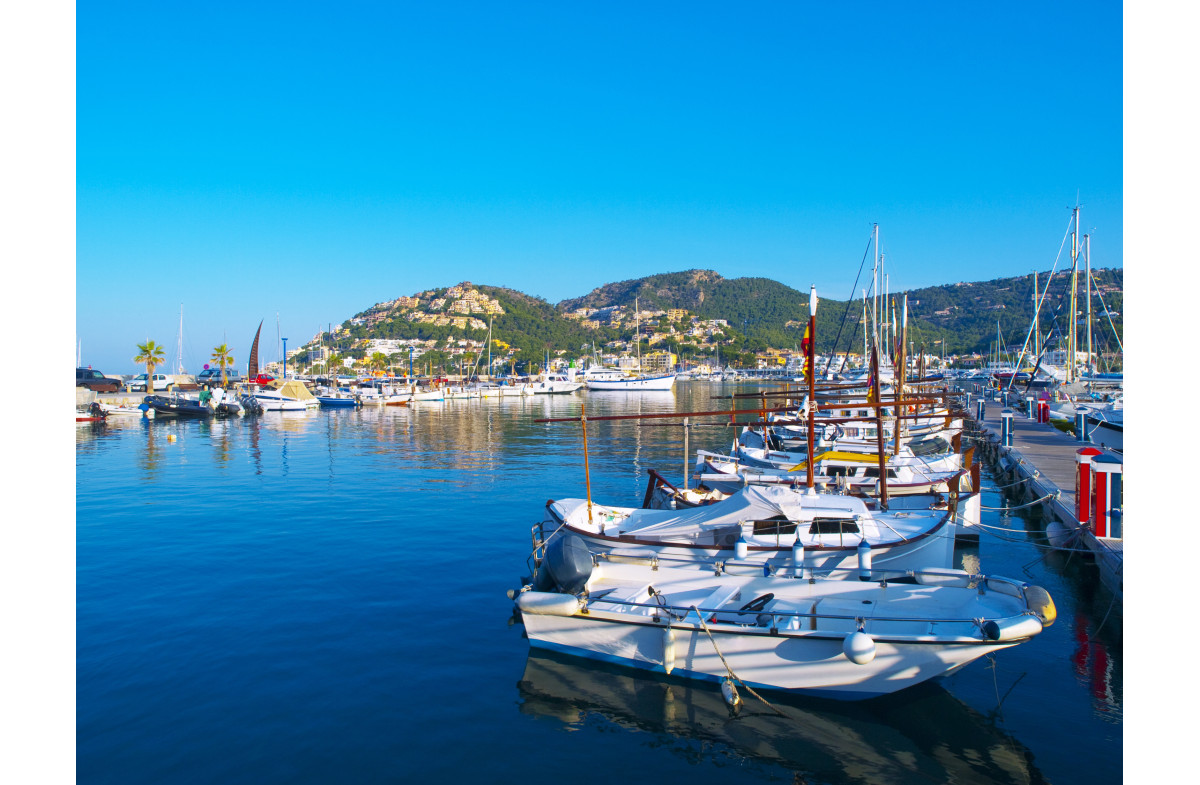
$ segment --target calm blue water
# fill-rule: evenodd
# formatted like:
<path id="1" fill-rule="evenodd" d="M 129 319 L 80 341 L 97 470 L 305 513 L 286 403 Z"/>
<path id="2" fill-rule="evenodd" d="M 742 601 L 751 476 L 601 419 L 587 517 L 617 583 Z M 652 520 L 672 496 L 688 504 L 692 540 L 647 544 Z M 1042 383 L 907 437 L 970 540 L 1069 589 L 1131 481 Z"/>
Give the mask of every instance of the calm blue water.
<path id="1" fill-rule="evenodd" d="M 985 512 L 985 523 L 1013 530 L 959 553 L 988 571 L 1045 585 L 1057 603 L 1060 621 L 1042 635 L 933 685 L 862 705 L 779 699 L 790 719 L 777 718 L 752 702 L 731 721 L 715 688 L 562 658 L 532 656 L 505 593 L 525 575 L 531 528 L 547 499 L 584 495 L 579 425 L 535 425 L 534 417 L 576 415 L 586 400 L 589 414 L 725 408 L 708 396 L 733 390 L 691 382 L 672 395 L 542 396 L 526 401 L 454 401 L 408 409 L 314 412 L 215 422 L 121 421 L 77 430 L 77 768 L 82 783 L 570 782 L 574 785 L 631 781 L 867 783 L 908 782 L 1119 782 L 1122 762 L 1121 618 L 1086 559 L 1037 549 L 1040 520 Z M 683 472 L 681 429 L 589 422 L 593 499 L 639 505 L 649 467 L 677 479 Z M 724 428 L 696 428 L 689 447 L 724 450 L 732 435 Z M 994 492 L 983 503 L 1001 506 Z"/>

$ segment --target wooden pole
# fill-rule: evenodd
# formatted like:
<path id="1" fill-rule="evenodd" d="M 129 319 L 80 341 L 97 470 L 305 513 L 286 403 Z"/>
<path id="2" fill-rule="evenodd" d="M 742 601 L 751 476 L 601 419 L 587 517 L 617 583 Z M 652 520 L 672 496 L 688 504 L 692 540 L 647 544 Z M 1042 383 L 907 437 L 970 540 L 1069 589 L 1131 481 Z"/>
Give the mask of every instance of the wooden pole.
<path id="1" fill-rule="evenodd" d="M 886 455 L 883 434 L 882 408 L 876 408 L 877 439 L 878 463 L 880 479 L 880 508 L 886 511 L 888 507 L 888 500 L 886 476 Z M 871 357 L 874 394 L 878 397 L 880 384 L 878 354 L 876 348 L 872 345 Z"/>
<path id="2" fill-rule="evenodd" d="M 690 470 L 689 455 L 689 418 L 685 417 L 683 423 L 683 450 L 684 462 L 683 485 L 684 491 L 688 490 Z"/>
<path id="3" fill-rule="evenodd" d="M 580 420 L 582 424 L 584 456 L 585 464 L 585 481 L 588 515 L 588 522 L 592 523 L 592 504 L 590 490 L 590 470 L 588 452 L 587 427 L 586 404 L 582 404 L 582 410 Z"/>

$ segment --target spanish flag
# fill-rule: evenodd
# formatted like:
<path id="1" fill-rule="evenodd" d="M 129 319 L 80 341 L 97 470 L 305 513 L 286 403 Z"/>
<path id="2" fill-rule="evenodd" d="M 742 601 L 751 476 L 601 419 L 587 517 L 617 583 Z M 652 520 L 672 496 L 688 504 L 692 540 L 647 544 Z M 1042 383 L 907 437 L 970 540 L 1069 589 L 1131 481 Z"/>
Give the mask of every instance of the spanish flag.
<path id="1" fill-rule="evenodd" d="M 805 333 L 800 345 L 801 350 L 804 356 L 804 373 L 805 381 L 811 381 L 812 368 L 810 363 L 812 338 L 811 331 L 811 324 L 805 327 Z"/>

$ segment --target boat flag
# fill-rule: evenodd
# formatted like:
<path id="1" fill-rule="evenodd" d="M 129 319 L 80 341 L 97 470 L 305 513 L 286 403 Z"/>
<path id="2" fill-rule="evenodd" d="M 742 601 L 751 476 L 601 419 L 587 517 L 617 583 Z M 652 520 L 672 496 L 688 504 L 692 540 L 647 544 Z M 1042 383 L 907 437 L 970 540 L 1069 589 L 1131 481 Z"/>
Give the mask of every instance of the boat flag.
<path id="1" fill-rule="evenodd" d="M 806 326 L 805 333 L 800 345 L 801 350 L 804 356 L 804 376 L 806 383 L 810 379 L 812 371 L 810 359 L 811 353 L 810 351 L 812 343 L 811 326 Z"/>

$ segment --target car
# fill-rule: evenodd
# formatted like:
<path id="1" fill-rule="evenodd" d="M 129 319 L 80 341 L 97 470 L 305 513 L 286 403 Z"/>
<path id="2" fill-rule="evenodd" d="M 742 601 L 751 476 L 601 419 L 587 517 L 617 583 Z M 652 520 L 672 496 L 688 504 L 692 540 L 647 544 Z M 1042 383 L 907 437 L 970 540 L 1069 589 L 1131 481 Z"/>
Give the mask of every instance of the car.
<path id="1" fill-rule="evenodd" d="M 130 381 L 130 389 L 133 391 L 147 391 L 147 375 L 143 373 L 136 376 Z M 153 374 L 153 389 L 156 391 L 161 390 L 165 390 L 172 381 L 167 375 L 161 374 Z"/>
<path id="2" fill-rule="evenodd" d="M 261 373 L 256 376 L 247 380 L 247 383 L 263 386 L 275 380 L 275 377 Z"/>
<path id="3" fill-rule="evenodd" d="M 119 390 L 123 383 L 121 379 L 106 377 L 100 371 L 89 368 L 77 368 L 76 381 L 76 387 L 84 387 L 96 392 L 113 392 Z"/>
<path id="4" fill-rule="evenodd" d="M 216 386 L 220 386 L 222 379 L 222 371 L 218 368 L 208 368 L 200 372 L 196 378 L 196 382 L 201 385 Z M 229 368 L 224 369 L 224 376 L 226 384 L 234 384 L 243 382 L 245 379 L 238 370 Z"/>

